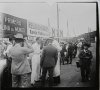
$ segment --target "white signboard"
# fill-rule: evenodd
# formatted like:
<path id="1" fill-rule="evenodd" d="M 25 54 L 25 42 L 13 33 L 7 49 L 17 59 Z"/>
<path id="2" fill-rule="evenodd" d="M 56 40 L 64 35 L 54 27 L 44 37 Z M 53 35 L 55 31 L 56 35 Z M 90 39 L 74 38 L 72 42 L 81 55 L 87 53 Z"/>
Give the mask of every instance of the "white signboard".
<path id="1" fill-rule="evenodd" d="M 27 35 L 30 36 L 43 37 L 49 37 L 50 35 L 48 27 L 41 25 L 28 21 L 27 22 Z"/>
<path id="2" fill-rule="evenodd" d="M 28 40 L 32 40 L 35 41 L 36 37 L 32 36 L 28 36 Z"/>

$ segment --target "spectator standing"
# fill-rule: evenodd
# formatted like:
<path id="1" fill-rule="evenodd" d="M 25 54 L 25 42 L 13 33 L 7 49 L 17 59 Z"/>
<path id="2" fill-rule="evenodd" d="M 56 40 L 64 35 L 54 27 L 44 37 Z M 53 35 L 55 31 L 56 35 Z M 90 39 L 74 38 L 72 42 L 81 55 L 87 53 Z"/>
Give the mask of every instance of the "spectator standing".
<path id="1" fill-rule="evenodd" d="M 89 77 L 90 73 L 91 60 L 93 56 L 92 57 L 92 52 L 89 50 L 87 49 L 91 46 L 87 43 L 84 43 L 83 46 L 83 50 L 81 50 L 81 52 L 79 54 L 80 62 L 80 66 L 82 79 L 83 82 L 89 80 L 90 76 Z"/>
<path id="2" fill-rule="evenodd" d="M 11 66 L 12 58 L 7 55 L 8 52 L 9 54 L 9 51 L 13 46 L 15 42 L 14 41 L 14 37 L 10 37 L 12 38 L 9 38 L 9 40 L 6 51 L 5 50 L 4 55 L 6 59 L 6 69 L 5 67 L 4 72 L 6 76 L 4 76 L 4 78 L 6 82 L 4 83 L 4 87 L 7 87 L 8 88 L 12 86 L 12 79 L 11 70 Z"/>
<path id="3" fill-rule="evenodd" d="M 61 60 L 64 66 L 64 63 L 67 51 L 66 48 L 66 44 L 64 44 L 64 46 L 62 48 L 61 53 L 60 51 L 61 55 Z"/>
<path id="4" fill-rule="evenodd" d="M 73 52 L 74 51 L 72 43 L 70 41 L 68 48 L 68 62 L 66 63 L 71 64 L 72 64 L 72 60 Z"/>
<path id="5" fill-rule="evenodd" d="M 77 43 L 73 44 L 74 51 L 73 52 L 73 56 L 75 59 L 77 52 L 77 44 L 75 44 Z"/>
<path id="6" fill-rule="evenodd" d="M 54 70 L 53 76 L 55 85 L 59 84 L 60 82 L 60 69 L 61 71 L 60 60 L 61 56 L 60 53 L 62 49 L 58 41 L 54 39 L 53 40 L 52 45 L 57 49 L 58 53 L 58 58 L 56 59 L 58 59 L 55 67 Z"/>
<path id="7" fill-rule="evenodd" d="M 48 70 L 49 80 L 49 86 L 53 86 L 53 82 L 54 84 L 53 79 L 53 74 L 55 66 L 57 62 L 58 57 L 57 53 L 58 54 L 57 50 L 52 44 L 52 39 L 49 39 L 47 43 L 47 46 L 44 47 L 41 58 L 41 64 L 40 64 L 42 68 L 42 83 L 43 87 L 45 84 L 45 80 L 47 72 Z"/>
<path id="8" fill-rule="evenodd" d="M 28 45 L 27 41 L 25 41 L 25 42 L 27 46 L 28 47 L 24 47 L 24 42 L 23 35 L 19 33 L 15 35 L 15 44 L 10 50 L 8 54 L 12 59 L 11 67 L 12 79 L 12 87 L 30 87 L 31 77 L 31 69 L 29 63 L 27 59 L 27 54 L 34 52 L 33 51 L 32 47 Z"/>
<path id="9" fill-rule="evenodd" d="M 32 62 L 30 63 L 32 63 L 32 67 L 31 80 L 31 84 L 33 84 L 34 85 L 36 81 L 39 81 L 40 75 L 40 61 L 41 49 L 40 50 L 41 44 L 41 40 L 38 36 L 36 39 L 36 41 L 32 46 L 33 50 L 34 50 L 32 58 Z"/>

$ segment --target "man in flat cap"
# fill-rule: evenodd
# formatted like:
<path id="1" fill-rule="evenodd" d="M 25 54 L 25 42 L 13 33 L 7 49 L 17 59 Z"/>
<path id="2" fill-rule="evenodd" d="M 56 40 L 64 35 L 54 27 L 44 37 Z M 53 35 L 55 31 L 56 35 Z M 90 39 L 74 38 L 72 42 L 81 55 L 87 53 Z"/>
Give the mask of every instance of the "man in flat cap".
<path id="1" fill-rule="evenodd" d="M 80 62 L 79 60 L 81 72 L 82 80 L 82 82 L 87 81 L 88 81 L 90 77 L 89 78 L 90 72 L 90 70 L 91 60 L 93 56 L 92 57 L 92 52 L 89 50 L 88 49 L 90 46 L 90 44 L 86 43 L 83 44 L 83 48 L 80 52 L 79 54 Z"/>
<path id="2" fill-rule="evenodd" d="M 12 87 L 30 87 L 31 77 L 31 69 L 29 63 L 27 59 L 27 54 L 34 52 L 33 51 L 32 47 L 29 45 L 28 44 L 23 38 L 23 35 L 19 33 L 15 35 L 15 44 L 10 50 L 8 54 L 12 59 L 11 67 L 12 79 Z M 24 43 L 26 43 L 26 47 L 25 48 Z"/>

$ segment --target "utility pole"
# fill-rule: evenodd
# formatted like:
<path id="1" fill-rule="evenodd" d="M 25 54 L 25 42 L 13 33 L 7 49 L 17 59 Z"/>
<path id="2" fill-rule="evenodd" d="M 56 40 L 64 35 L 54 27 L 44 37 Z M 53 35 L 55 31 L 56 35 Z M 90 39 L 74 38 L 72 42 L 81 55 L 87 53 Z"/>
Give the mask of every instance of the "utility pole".
<path id="1" fill-rule="evenodd" d="M 50 24 L 49 17 L 48 19 L 48 24 L 49 32 L 49 36 L 52 36 L 52 33 Z"/>
<path id="2" fill-rule="evenodd" d="M 73 27 L 73 32 L 76 38 L 76 36 L 75 29 Z"/>
<path id="3" fill-rule="evenodd" d="M 91 42 L 91 27 L 90 29 L 89 35 L 90 37 L 90 44 Z"/>
<path id="4" fill-rule="evenodd" d="M 48 17 L 48 26 L 50 26 L 50 22 Z"/>
<path id="5" fill-rule="evenodd" d="M 68 25 L 68 19 L 67 21 L 67 35 L 69 38 L 69 34 Z"/>
<path id="6" fill-rule="evenodd" d="M 58 2 L 57 5 L 57 23 L 58 35 L 58 43 L 59 41 L 59 13 Z"/>
<path id="7" fill-rule="evenodd" d="M 90 36 L 91 30 L 88 26 L 88 32 L 89 38 L 89 42 L 91 42 L 91 37 Z"/>

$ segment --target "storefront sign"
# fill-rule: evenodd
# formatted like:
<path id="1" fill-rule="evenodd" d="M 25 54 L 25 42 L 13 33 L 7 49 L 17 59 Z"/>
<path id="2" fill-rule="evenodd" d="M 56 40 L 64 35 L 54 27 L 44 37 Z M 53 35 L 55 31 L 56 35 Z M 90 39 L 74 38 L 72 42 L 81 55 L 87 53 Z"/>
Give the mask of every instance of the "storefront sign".
<path id="1" fill-rule="evenodd" d="M 8 14 L 2 13 L 0 13 L 0 31 L 3 35 L 3 37 L 8 37 L 12 35 L 14 35 L 18 33 L 22 33 L 25 37 L 27 34 L 27 20 L 13 16 Z"/>
<path id="2" fill-rule="evenodd" d="M 48 27 L 41 25 L 37 24 L 27 21 L 27 35 L 30 36 L 43 37 L 49 37 L 50 35 Z"/>

